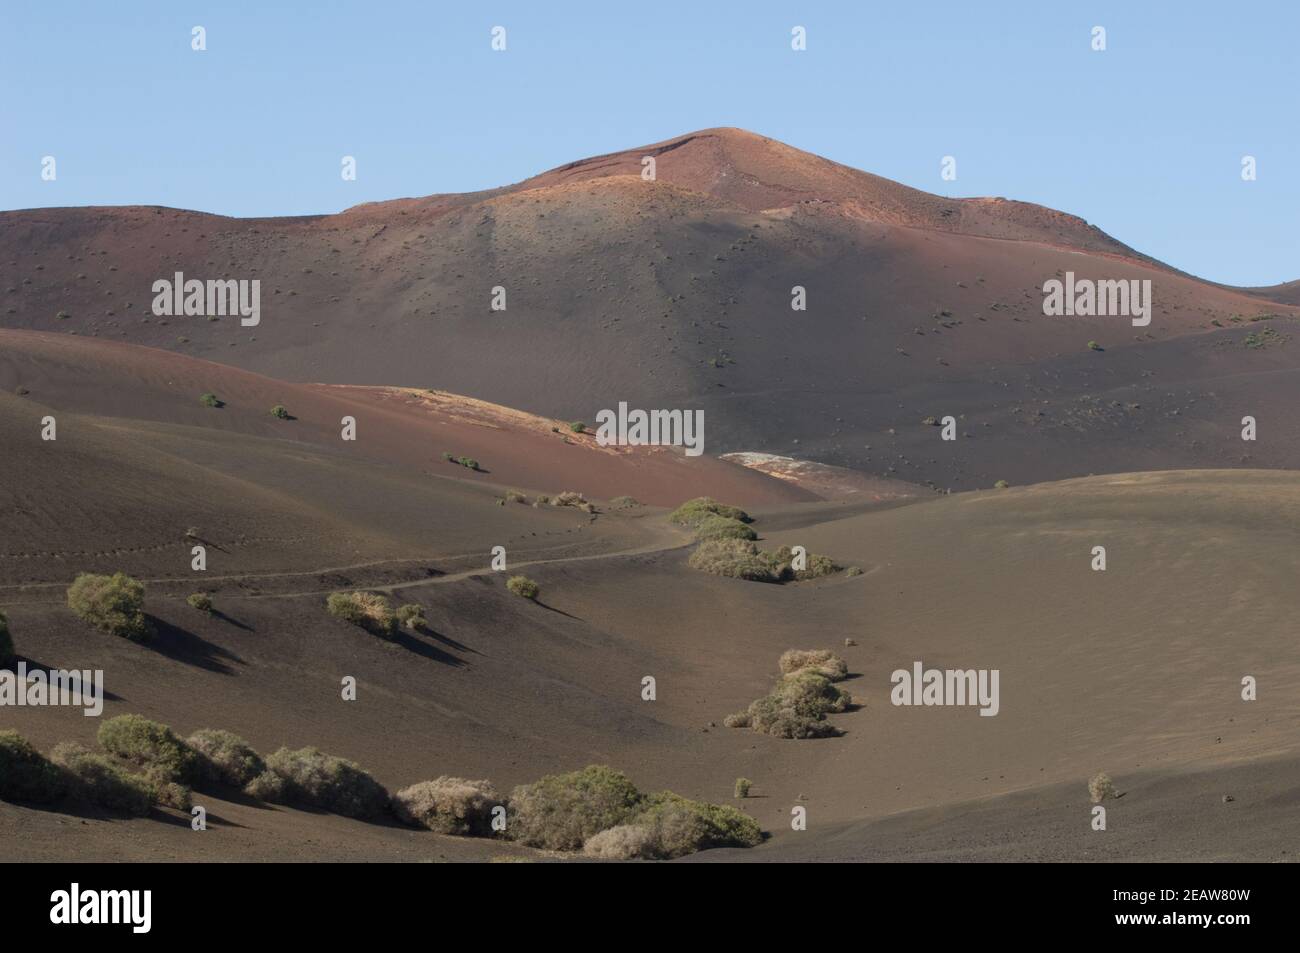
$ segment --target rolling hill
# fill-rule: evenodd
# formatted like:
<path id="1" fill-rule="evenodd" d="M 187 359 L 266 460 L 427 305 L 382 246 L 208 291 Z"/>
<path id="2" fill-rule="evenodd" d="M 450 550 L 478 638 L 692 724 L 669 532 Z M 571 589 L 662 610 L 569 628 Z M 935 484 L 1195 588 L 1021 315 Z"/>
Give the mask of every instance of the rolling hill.
<path id="1" fill-rule="evenodd" d="M 1261 394 L 1293 390 L 1295 305 L 1283 287 L 1277 297 L 1200 282 L 1139 254 L 1072 215 L 1001 199 L 949 199 L 926 194 L 737 129 L 716 129 L 575 163 L 500 190 L 362 205 L 331 217 L 239 220 L 162 208 L 43 209 L 0 213 L 4 326 L 54 331 L 167 349 L 289 381 L 432 388 L 565 420 L 587 419 L 625 399 L 632 407 L 705 409 L 710 454 L 767 451 L 948 489 L 1140 469 L 1300 465 L 1300 439 L 1277 428 L 1242 460 L 1237 434 L 1242 413 L 1262 414 Z M 151 314 L 152 283 L 179 271 L 190 278 L 260 279 L 262 323 L 246 329 L 233 318 L 159 317 Z M 1136 329 L 1123 317 L 1045 317 L 1042 284 L 1068 271 L 1082 278 L 1151 280 L 1154 303 L 1151 325 Z M 922 419 L 949 415 L 959 419 L 962 439 L 943 446 Z M 656 157 L 656 180 L 641 179 L 641 157 Z M 506 310 L 491 310 L 493 288 L 505 289 Z M 796 285 L 806 292 L 806 311 L 790 308 Z"/>

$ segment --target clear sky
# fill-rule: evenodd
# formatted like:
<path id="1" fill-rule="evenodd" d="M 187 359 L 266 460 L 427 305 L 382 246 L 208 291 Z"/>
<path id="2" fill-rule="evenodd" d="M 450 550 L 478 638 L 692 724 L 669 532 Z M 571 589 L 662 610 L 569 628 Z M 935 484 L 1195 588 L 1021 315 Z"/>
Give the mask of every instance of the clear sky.
<path id="1" fill-rule="evenodd" d="M 584 156 L 633 147 L 710 126 L 738 126 L 928 191 L 949 195 L 1003 195 L 1073 212 L 1138 249 L 1210 280 L 1263 285 L 1300 277 L 1300 2 L 978 0 L 798 0 L 607 0 L 601 3 L 359 0 L 88 0 L 4 1 L 0 22 L 0 208 L 155 203 L 233 215 L 322 214 L 371 200 L 493 187 Z M 807 29 L 807 51 L 790 50 L 791 27 Z M 357 181 L 340 177 L 343 155 L 356 156 Z M 507 51 L 492 51 L 490 30 L 506 27 Z M 941 159 L 957 158 L 957 180 L 940 179 Z M 207 51 L 191 50 L 191 28 L 205 27 Z M 1241 180 L 1244 155 L 1257 159 L 1257 181 Z M 56 158 L 57 180 L 41 180 L 42 157 Z M 1091 50 L 1091 30 L 1106 28 L 1106 51 Z"/>

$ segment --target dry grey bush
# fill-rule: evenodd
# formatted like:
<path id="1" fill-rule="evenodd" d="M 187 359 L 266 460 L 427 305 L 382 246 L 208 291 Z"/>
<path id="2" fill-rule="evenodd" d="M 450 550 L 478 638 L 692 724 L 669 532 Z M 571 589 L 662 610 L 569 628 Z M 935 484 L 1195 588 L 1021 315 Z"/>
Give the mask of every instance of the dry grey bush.
<path id="1" fill-rule="evenodd" d="M 420 782 L 396 792 L 392 801 L 394 813 L 403 822 L 444 834 L 475 836 L 489 836 L 492 832 L 492 810 L 504 803 L 489 781 L 441 776 L 431 781 Z"/>

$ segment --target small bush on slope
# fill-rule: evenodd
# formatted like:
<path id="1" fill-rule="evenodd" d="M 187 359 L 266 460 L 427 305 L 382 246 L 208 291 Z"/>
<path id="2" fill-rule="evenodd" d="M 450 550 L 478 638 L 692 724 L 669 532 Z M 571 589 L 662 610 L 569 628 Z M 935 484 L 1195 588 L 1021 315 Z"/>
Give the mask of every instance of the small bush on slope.
<path id="1" fill-rule="evenodd" d="M 719 516 L 747 523 L 752 521 L 748 514 L 737 507 L 721 504 L 709 497 L 699 497 L 682 504 L 670 514 L 669 518 L 672 522 L 694 528 L 701 522 L 711 516 Z"/>
<path id="2" fill-rule="evenodd" d="M 746 524 L 736 519 L 714 515 L 710 515 L 696 524 L 695 529 L 696 540 L 725 539 L 753 540 L 757 539 L 757 533 Z"/>
<path id="3" fill-rule="evenodd" d="M 243 793 L 258 800 L 270 803 L 286 803 L 289 798 L 289 785 L 285 778 L 271 770 L 265 770 L 246 784 L 243 789 Z"/>
<path id="4" fill-rule="evenodd" d="M 781 568 L 770 554 L 761 552 L 754 543 L 746 540 L 723 538 L 702 541 L 688 559 L 688 565 L 693 569 L 717 575 L 754 581 L 777 582 L 782 578 Z"/>
<path id="5" fill-rule="evenodd" d="M 833 681 L 838 681 L 847 676 L 847 664 L 828 649 L 808 650 L 790 649 L 781 655 L 779 662 L 780 670 L 785 676 L 803 670 L 812 670 Z"/>
<path id="6" fill-rule="evenodd" d="M 265 762 L 256 751 L 237 735 L 223 729 L 201 729 L 193 734 L 187 741 L 188 746 L 197 753 L 200 763 L 200 780 L 206 784 L 219 784 L 242 789 L 266 770 Z"/>
<path id="7" fill-rule="evenodd" d="M 396 792 L 392 800 L 395 816 L 405 823 L 424 827 L 437 833 L 457 835 L 491 836 L 492 810 L 503 802 L 489 781 L 441 776 L 432 781 L 421 782 Z"/>
<path id="8" fill-rule="evenodd" d="M 790 547 L 783 547 L 775 552 L 762 551 L 751 539 L 736 538 L 737 534 L 724 532 L 721 536 L 703 539 L 688 559 L 689 568 L 717 575 L 754 581 L 777 583 L 793 579 L 801 581 L 831 574 L 840 569 L 828 556 L 808 554 L 805 570 L 794 571 L 792 567 L 793 553 Z M 719 525 L 712 517 L 698 525 L 705 529 Z"/>
<path id="9" fill-rule="evenodd" d="M 805 568 L 801 570 L 795 570 L 792 565 L 794 556 L 792 548 L 788 546 L 782 546 L 774 555 L 776 561 L 789 569 L 790 574 L 795 580 L 800 581 L 816 578 L 833 574 L 841 569 L 830 557 L 817 554 L 807 554 Z"/>
<path id="10" fill-rule="evenodd" d="M 392 639 L 398 632 L 398 619 L 384 596 L 362 591 L 355 591 L 351 593 L 332 593 L 327 599 L 327 610 L 330 615 L 360 627 L 381 638 Z"/>
<path id="11" fill-rule="evenodd" d="M 575 850 L 581 847 L 588 856 L 624 859 L 635 857 L 669 859 L 709 848 L 725 846 L 746 847 L 756 845 L 762 837 L 756 821 L 735 808 L 693 801 L 670 792 L 642 795 L 625 775 L 605 766 L 593 765 L 569 774 L 548 776 L 533 784 L 517 787 L 510 797 L 508 835 L 525 844 L 559 850 Z"/>
<path id="12" fill-rule="evenodd" d="M 509 591 L 526 599 L 535 600 L 539 597 L 540 587 L 536 582 L 523 575 L 517 575 L 509 578 L 506 584 Z"/>
<path id="13" fill-rule="evenodd" d="M 155 802 L 160 805 L 173 808 L 187 813 L 193 808 L 192 790 L 189 786 L 173 782 L 153 781 L 146 776 L 145 780 L 150 784 Z"/>
<path id="14" fill-rule="evenodd" d="M 612 860 L 626 860 L 651 857 L 654 853 L 653 836 L 651 831 L 645 827 L 625 823 L 597 833 L 588 838 L 583 845 L 583 854 L 589 857 Z"/>
<path id="15" fill-rule="evenodd" d="M 735 808 L 690 800 L 670 792 L 661 792 L 644 798 L 642 808 L 629 822 L 592 835 L 583 845 L 584 855 L 606 859 L 634 859 L 666 860 L 717 847 L 752 847 L 761 842 L 761 831 L 756 821 Z"/>
<path id="16" fill-rule="evenodd" d="M 211 613 L 213 606 L 212 598 L 207 593 L 197 592 L 188 596 L 186 601 L 189 606 L 200 612 Z"/>
<path id="17" fill-rule="evenodd" d="M 843 712 L 851 701 L 850 695 L 833 685 L 831 679 L 814 668 L 796 668 L 784 676 L 770 694 L 751 703 L 745 711 L 727 716 L 723 723 L 728 727 L 745 728 L 782 738 L 797 739 L 834 736 L 840 732 L 826 720 L 826 714 Z M 784 662 L 791 653 L 785 653 Z"/>
<path id="18" fill-rule="evenodd" d="M 627 776 L 606 766 L 593 765 L 576 772 L 547 776 L 536 782 L 516 787 L 509 798 L 508 836 L 526 845 L 556 850 L 579 850 L 587 839 L 600 832 L 623 823 L 635 813 L 641 804 L 641 795 Z"/>
<path id="19" fill-rule="evenodd" d="M 84 573 L 79 575 L 67 591 L 68 606 L 84 621 L 111 634 L 137 641 L 145 639 L 148 634 L 148 626 L 143 611 L 144 585 L 123 573 L 119 572 L 111 576 Z"/>
<path id="20" fill-rule="evenodd" d="M 0 730 L 0 800 L 38 804 L 49 804 L 59 800 L 66 794 L 68 785 L 64 774 L 15 731 L 9 730 Z"/>
<path id="21" fill-rule="evenodd" d="M 112 718 L 102 724 L 97 735 L 99 744 L 105 751 L 145 770 L 147 777 L 158 784 L 173 783 L 192 785 L 201 779 L 201 757 L 180 739 L 166 726 L 135 714 L 127 714 Z"/>
<path id="22" fill-rule="evenodd" d="M 560 507 L 573 507 L 588 513 L 595 513 L 595 507 L 581 493 L 574 491 L 563 491 L 557 495 L 549 498 L 550 505 Z"/>
<path id="23" fill-rule="evenodd" d="M 670 859 L 717 847 L 752 847 L 761 842 L 761 831 L 757 822 L 742 811 L 727 805 L 716 805 L 684 798 L 671 792 L 661 792 L 646 797 L 646 808 L 630 822 L 634 826 L 645 828 L 650 832 L 651 856 L 657 859 Z"/>
<path id="24" fill-rule="evenodd" d="M 63 742 L 51 749 L 51 760 L 66 772 L 71 781 L 71 793 L 82 800 L 105 808 L 135 816 L 145 816 L 151 811 L 157 796 L 156 787 L 144 778 L 128 773 L 107 757 L 74 742 Z"/>
<path id="25" fill-rule="evenodd" d="M 803 669 L 783 677 L 772 694 L 784 705 L 793 708 L 798 714 L 810 717 L 824 716 L 829 713 L 844 712 L 851 700 L 849 694 L 835 686 L 830 678 L 816 671 Z"/>
<path id="26" fill-rule="evenodd" d="M 426 621 L 423 615 L 423 608 L 417 604 L 405 604 L 396 609 L 396 619 L 403 625 L 413 630 L 424 626 Z"/>
<path id="27" fill-rule="evenodd" d="M 386 809 L 389 799 L 387 791 L 368 773 L 351 761 L 325 754 L 311 746 L 294 751 L 283 747 L 266 759 L 267 768 L 285 780 L 283 795 L 288 801 L 322 809 L 349 817 L 366 818 L 377 816 Z"/>
<path id="28" fill-rule="evenodd" d="M 1107 799 L 1117 797 L 1117 791 L 1111 778 L 1104 772 L 1098 774 L 1090 780 L 1089 785 L 1090 798 L 1094 804 L 1098 804 Z"/>

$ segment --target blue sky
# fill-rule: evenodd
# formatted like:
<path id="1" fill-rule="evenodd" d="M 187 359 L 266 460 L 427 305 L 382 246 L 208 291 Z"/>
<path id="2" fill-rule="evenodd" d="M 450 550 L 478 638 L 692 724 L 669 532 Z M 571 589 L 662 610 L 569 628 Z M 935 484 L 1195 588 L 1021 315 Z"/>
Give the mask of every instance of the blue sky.
<path id="1" fill-rule="evenodd" d="M 918 3 L 623 0 L 600 3 L 370 2 L 50 0 L 5 6 L 0 29 L 0 209 L 72 205 L 159 204 L 235 215 L 320 214 L 370 200 L 493 187 L 584 156 L 640 145 L 709 126 L 739 126 L 913 186 L 947 195 L 1003 195 L 1076 213 L 1138 249 L 1213 281 L 1262 285 L 1300 278 L 1300 56 L 1300 3 L 1284 0 L 1251 3 L 926 0 Z M 790 28 L 807 27 L 808 51 L 790 51 Z M 507 27 L 507 52 L 490 50 L 492 26 Z M 357 157 L 357 181 L 341 180 L 341 156 Z M 1258 181 L 1241 181 L 1243 155 L 1257 158 Z M 944 155 L 957 157 L 957 181 L 939 178 Z M 189 48 L 194 25 L 207 28 L 207 51 Z M 41 181 L 41 159 L 57 158 L 57 181 Z M 1107 51 L 1090 50 L 1090 31 L 1106 27 Z"/>

